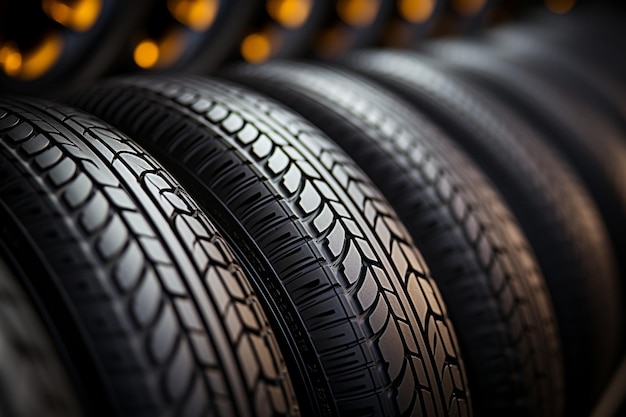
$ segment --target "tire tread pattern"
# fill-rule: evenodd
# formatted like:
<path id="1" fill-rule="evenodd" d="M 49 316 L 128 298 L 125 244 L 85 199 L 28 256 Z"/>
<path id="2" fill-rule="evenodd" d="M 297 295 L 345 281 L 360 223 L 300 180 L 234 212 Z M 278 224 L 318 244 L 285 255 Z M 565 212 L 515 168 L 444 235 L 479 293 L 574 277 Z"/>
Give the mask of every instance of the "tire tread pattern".
<path id="1" fill-rule="evenodd" d="M 616 352 L 620 323 L 619 284 L 615 260 L 606 229 L 590 196 L 568 165 L 557 152 L 540 139 L 541 135 L 513 113 L 506 104 L 454 77 L 448 69 L 434 60 L 414 52 L 386 51 L 366 51 L 353 54 L 344 61 L 349 66 L 382 82 L 401 94 L 432 118 L 456 140 L 490 176 L 520 221 L 543 269 L 557 314 L 565 357 L 567 409 L 573 411 L 581 404 L 576 413 L 589 404 L 593 392 L 598 390 Z M 584 387 L 571 381 L 588 380 L 593 388 Z"/>
<path id="2" fill-rule="evenodd" d="M 473 387 L 474 401 L 478 414 L 536 415 L 561 416 L 563 404 L 563 373 L 558 329 L 543 277 L 532 252 L 515 219 L 488 181 L 447 137 L 419 113 L 410 111 L 408 105 L 375 85 L 353 74 L 326 66 L 283 61 L 260 66 L 240 65 L 227 69 L 223 75 L 256 88 L 273 96 L 305 116 L 341 145 L 378 185 L 397 211 L 423 252 L 442 291 L 457 329 L 472 381 L 481 381 Z"/>
<path id="3" fill-rule="evenodd" d="M 463 367 L 454 333 L 437 289 L 411 239 L 383 198 L 351 160 L 316 129 L 274 102 L 244 89 L 223 82 L 191 77 L 154 77 L 128 78 L 101 84 L 89 90 L 77 99 L 78 104 L 133 133 L 159 143 L 143 145 L 163 155 L 172 153 L 215 191 L 225 181 L 232 182 L 231 190 L 243 192 L 246 181 L 261 183 L 257 190 L 271 192 L 265 203 L 252 196 L 243 202 L 231 198 L 228 205 L 255 235 L 256 239 L 276 267 L 310 334 L 340 413 L 344 415 L 471 415 Z M 280 205 L 300 231 L 301 238 L 275 233 L 271 221 L 253 216 L 269 200 Z M 294 275 L 312 265 L 292 256 L 288 264 L 277 254 L 310 251 L 317 254 L 315 279 Z M 212 168 L 210 176 L 202 175 L 203 168 L 220 166 L 219 161 L 228 161 L 221 171 Z M 174 129 L 179 140 L 169 143 L 167 125 Z M 201 143 L 192 139 L 202 134 L 207 135 Z M 201 163 L 193 160 L 193 155 L 200 155 Z"/>
<path id="4" fill-rule="evenodd" d="M 31 188 L 27 193 L 23 182 L 2 182 L 0 193 L 23 223 L 60 278 L 61 291 L 70 300 L 75 319 L 99 363 L 120 414 L 199 415 L 209 411 L 221 415 L 249 415 L 272 416 L 297 414 L 294 396 L 277 343 L 247 279 L 223 239 L 185 191 L 150 157 L 129 139 L 93 117 L 69 108 L 19 99 L 0 101 L 0 130 L 5 164 L 13 165 L 17 176 L 25 176 Z"/>

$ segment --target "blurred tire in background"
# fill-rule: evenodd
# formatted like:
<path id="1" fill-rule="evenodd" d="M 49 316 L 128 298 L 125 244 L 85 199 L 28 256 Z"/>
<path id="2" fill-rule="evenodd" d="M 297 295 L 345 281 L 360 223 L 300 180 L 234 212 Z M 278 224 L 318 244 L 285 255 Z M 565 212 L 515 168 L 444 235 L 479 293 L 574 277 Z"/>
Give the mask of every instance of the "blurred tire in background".
<path id="1" fill-rule="evenodd" d="M 118 57 L 123 44 L 130 36 L 136 24 L 144 15 L 151 0 L 27 0 L 19 1 L 7 0 L 0 3 L 0 91 L 13 93 L 58 95 L 83 85 L 107 73 Z"/>
<path id="2" fill-rule="evenodd" d="M 332 6 L 331 1 L 325 0 L 266 0 L 257 2 L 256 10 L 256 17 L 251 21 L 246 36 L 242 41 L 239 47 L 239 56 L 246 61 L 255 64 L 261 63 L 274 58 L 289 56 L 304 56 L 309 52 L 315 36 L 323 20 L 329 12 Z"/>
<path id="3" fill-rule="evenodd" d="M 133 30 L 126 48 L 123 64 L 119 70 L 141 69 L 163 71 L 183 71 L 200 74 L 208 73 L 219 67 L 224 60 L 232 57 L 234 49 L 243 38 L 258 5 L 256 0 L 161 0 L 153 1 L 148 14 Z"/>
<path id="4" fill-rule="evenodd" d="M 437 23 L 446 9 L 449 0 L 397 0 L 394 14 L 388 21 L 382 37 L 382 45 L 393 47 L 398 47 L 409 46 L 418 41 L 422 40 L 432 34 Z"/>

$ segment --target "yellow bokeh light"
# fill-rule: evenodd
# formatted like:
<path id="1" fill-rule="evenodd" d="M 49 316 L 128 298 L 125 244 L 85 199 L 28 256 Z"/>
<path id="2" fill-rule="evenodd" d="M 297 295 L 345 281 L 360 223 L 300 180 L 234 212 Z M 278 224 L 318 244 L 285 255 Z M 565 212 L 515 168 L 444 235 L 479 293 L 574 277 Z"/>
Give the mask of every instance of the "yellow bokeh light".
<path id="1" fill-rule="evenodd" d="M 267 33 L 259 32 L 257 33 L 253 33 L 245 37 L 240 48 L 242 56 L 247 62 L 257 64 L 267 61 L 271 57 L 272 51 L 272 45 L 270 37 Z"/>
<path id="2" fill-rule="evenodd" d="M 337 5 L 337 13 L 342 20 L 349 25 L 361 27 L 370 25 L 375 19 L 380 7 L 380 0 L 338 0 Z"/>
<path id="3" fill-rule="evenodd" d="M 26 52 L 21 51 L 12 43 L 6 43 L 0 49 L 0 66 L 6 75 L 24 80 L 32 80 L 40 77 L 50 70 L 57 61 L 62 51 L 63 43 L 61 38 L 58 34 L 47 35 L 38 45 Z"/>
<path id="4" fill-rule="evenodd" d="M 144 69 L 165 68 L 169 67 L 177 61 L 185 51 L 186 37 L 185 31 L 179 28 L 172 28 L 157 39 L 146 38 L 142 40 L 136 46 L 133 53 L 133 58 L 137 66 Z"/>
<path id="5" fill-rule="evenodd" d="M 566 13 L 572 9 L 577 2 L 574 0 L 545 0 L 546 7 L 551 11 L 558 14 L 562 14 Z"/>
<path id="6" fill-rule="evenodd" d="M 42 8 L 50 18 L 66 27 L 79 32 L 84 32 L 92 28 L 99 16 L 102 8 L 102 0 L 76 0 L 72 1 L 66 0 L 42 0 Z"/>
<path id="7" fill-rule="evenodd" d="M 451 4 L 454 10 L 459 14 L 469 16 L 477 14 L 484 8 L 487 3 L 487 0 L 452 0 Z"/>
<path id="8" fill-rule="evenodd" d="M 308 18 L 312 7 L 312 0 L 267 0 L 266 7 L 269 15 L 281 25 L 287 28 L 293 29 L 302 26 Z"/>
<path id="9" fill-rule="evenodd" d="M 219 8 L 219 0 L 167 0 L 167 6 L 172 16 L 182 24 L 190 28 L 195 31 L 200 32 L 207 30 L 213 23 L 217 15 Z"/>
<path id="10" fill-rule="evenodd" d="M 416 24 L 426 22 L 431 16 L 435 7 L 435 0 L 399 0 L 398 5 L 398 10 L 403 19 Z"/>
<path id="11" fill-rule="evenodd" d="M 38 78 L 48 71 L 57 61 L 62 51 L 62 47 L 63 43 L 59 35 L 49 35 L 38 46 L 27 54 L 23 56 L 21 72 L 19 76 L 20 78 L 29 80 Z"/>
<path id="12" fill-rule="evenodd" d="M 134 60 L 137 65 L 142 68 L 147 69 L 154 67 L 157 63 L 159 59 L 159 48 L 156 42 L 149 39 L 147 39 L 142 41 L 135 47 L 133 55 Z"/>
<path id="13" fill-rule="evenodd" d="M 13 44 L 4 44 L 0 49 L 0 65 L 8 76 L 15 77 L 19 75 L 19 71 L 22 66 L 22 55 Z"/>

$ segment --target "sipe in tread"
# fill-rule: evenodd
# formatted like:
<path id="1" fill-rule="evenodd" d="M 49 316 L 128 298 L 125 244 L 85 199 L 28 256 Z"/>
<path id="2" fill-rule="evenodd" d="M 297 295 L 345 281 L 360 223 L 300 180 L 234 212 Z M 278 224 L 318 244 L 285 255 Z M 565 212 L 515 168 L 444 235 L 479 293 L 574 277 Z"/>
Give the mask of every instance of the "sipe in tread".
<path id="1" fill-rule="evenodd" d="M 0 235 L 6 258 L 23 269 L 22 277 L 42 303 L 46 317 L 64 342 L 72 367 L 86 391 L 92 415 L 145 415 L 286 416 L 299 415 L 294 393 L 278 344 L 247 278 L 225 241 L 191 198 L 161 166 L 130 139 L 94 117 L 74 109 L 35 100 L 14 97 L 0 99 L 0 197 L 4 225 Z"/>
<path id="2" fill-rule="evenodd" d="M 315 415 L 386 416 L 417 416 L 472 415 L 465 375 L 455 335 L 438 290 L 413 242 L 386 201 L 351 160 L 309 123 L 273 101 L 238 86 L 221 81 L 183 76 L 147 76 L 122 78 L 101 83 L 85 91 L 74 102 L 134 135 L 192 190 L 208 212 L 247 256 L 247 262 L 260 273 L 256 284 L 283 335 L 285 350 L 293 355 L 293 377 L 302 388 L 299 399 L 303 409 Z"/>

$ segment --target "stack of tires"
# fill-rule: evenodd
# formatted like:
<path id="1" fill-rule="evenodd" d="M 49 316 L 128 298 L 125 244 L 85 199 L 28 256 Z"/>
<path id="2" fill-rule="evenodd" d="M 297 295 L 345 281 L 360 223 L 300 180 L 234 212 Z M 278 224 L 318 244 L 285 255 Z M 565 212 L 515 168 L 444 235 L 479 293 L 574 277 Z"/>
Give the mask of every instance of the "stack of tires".
<path id="1" fill-rule="evenodd" d="M 626 59 L 623 49 L 625 19 L 620 9 L 546 0 L 548 8 L 486 1 L 286 0 L 251 1 L 183 0 L 129 2 L 109 0 L 42 1 L 0 3 L 0 336 L 0 415 L 5 416 L 569 416 L 626 416 L 625 300 L 626 296 Z M 523 17 L 478 31 L 489 22 L 524 12 Z"/>

